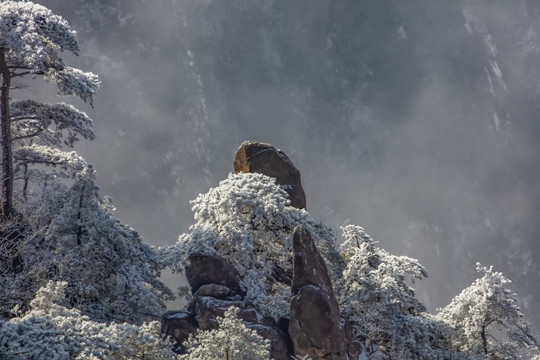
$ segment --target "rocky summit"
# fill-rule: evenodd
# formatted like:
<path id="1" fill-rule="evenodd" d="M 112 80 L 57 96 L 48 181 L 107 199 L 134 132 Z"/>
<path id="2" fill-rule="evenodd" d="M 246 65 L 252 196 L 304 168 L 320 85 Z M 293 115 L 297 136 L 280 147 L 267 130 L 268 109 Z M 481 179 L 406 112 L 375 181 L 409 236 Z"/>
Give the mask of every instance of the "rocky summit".
<path id="1" fill-rule="evenodd" d="M 277 321 L 261 314 L 255 305 L 246 300 L 240 285 L 242 277 L 235 267 L 224 258 L 216 255 L 196 253 L 189 254 L 186 275 L 193 297 L 184 311 L 169 311 L 162 316 L 162 333 L 170 338 L 175 344 L 175 351 L 180 354 L 186 350 L 181 346 L 188 338 L 190 334 L 195 334 L 197 330 L 212 330 L 218 327 L 217 317 L 223 317 L 228 308 L 233 306 L 239 308 L 238 316 L 249 329 L 253 329 L 264 338 L 270 340 L 270 358 L 276 360 L 289 360 L 295 356 L 302 358 L 307 355 L 311 360 L 345 360 L 348 356 L 357 358 L 362 351 L 361 344 L 355 341 L 350 321 L 342 316 L 332 286 L 325 262 L 318 250 L 312 235 L 303 225 L 299 225 L 291 232 L 293 247 L 293 275 L 276 265 L 272 268 L 272 276 L 277 281 L 291 286 L 290 311 L 288 319 L 282 318 Z M 234 162 L 235 172 L 255 172 L 274 177 L 278 183 L 287 191 L 291 200 L 291 205 L 300 208 L 305 208 L 305 196 L 300 181 L 300 173 L 284 153 L 269 144 L 245 141 L 238 150 Z"/>

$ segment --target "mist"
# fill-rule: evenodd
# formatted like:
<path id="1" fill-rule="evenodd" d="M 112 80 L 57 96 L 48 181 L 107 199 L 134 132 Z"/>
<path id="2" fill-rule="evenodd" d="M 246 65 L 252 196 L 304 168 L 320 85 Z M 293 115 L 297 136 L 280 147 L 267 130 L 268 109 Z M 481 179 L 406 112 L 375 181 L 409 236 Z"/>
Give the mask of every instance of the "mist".
<path id="1" fill-rule="evenodd" d="M 388 252 L 415 257 L 426 267 L 431 277 L 413 285 L 431 312 L 443 306 L 476 278 L 475 264 L 492 265 L 512 280 L 512 287 L 522 299 L 523 311 L 539 330 L 538 280 L 540 188 L 538 158 L 540 147 L 540 19 L 537 5 L 528 1 L 453 1 L 433 3 L 419 0 L 404 2 L 355 0 L 273 1 L 236 0 L 227 2 L 190 0 L 147 1 L 143 0 L 39 1 L 66 19 L 78 33 L 81 50 L 76 66 L 99 74 L 103 85 L 95 100 L 95 109 L 81 106 L 94 120 L 98 139 L 77 149 L 97 170 L 101 193 L 113 197 L 118 217 L 136 229 L 148 243 L 158 246 L 173 244 L 192 222 L 189 200 L 216 185 L 231 172 L 234 152 L 244 139 L 268 142 L 284 151 L 300 170 L 309 213 L 339 233 L 339 227 L 349 223 L 360 225 Z M 181 285 L 181 276 L 168 276 L 171 288 Z"/>

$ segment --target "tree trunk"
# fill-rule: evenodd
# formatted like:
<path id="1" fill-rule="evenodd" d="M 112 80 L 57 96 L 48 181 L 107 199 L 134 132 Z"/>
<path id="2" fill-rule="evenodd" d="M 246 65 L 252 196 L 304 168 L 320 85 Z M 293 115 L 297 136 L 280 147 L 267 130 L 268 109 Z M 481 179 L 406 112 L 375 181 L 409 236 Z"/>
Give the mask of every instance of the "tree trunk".
<path id="1" fill-rule="evenodd" d="M 486 326 L 482 326 L 481 335 L 482 340 L 484 348 L 485 355 L 486 354 L 488 354 L 488 345 L 486 331 Z"/>
<path id="2" fill-rule="evenodd" d="M 4 51 L 0 51 L 0 71 L 2 78 L 2 82 L 0 92 L 0 114 L 1 142 L 2 156 L 1 160 L 2 164 L 1 185 L 1 202 L 0 206 L 1 214 L 1 222 L 3 223 L 10 219 L 13 212 L 13 170 L 11 142 L 11 123 L 9 111 L 9 94 L 11 75 L 5 57 Z"/>

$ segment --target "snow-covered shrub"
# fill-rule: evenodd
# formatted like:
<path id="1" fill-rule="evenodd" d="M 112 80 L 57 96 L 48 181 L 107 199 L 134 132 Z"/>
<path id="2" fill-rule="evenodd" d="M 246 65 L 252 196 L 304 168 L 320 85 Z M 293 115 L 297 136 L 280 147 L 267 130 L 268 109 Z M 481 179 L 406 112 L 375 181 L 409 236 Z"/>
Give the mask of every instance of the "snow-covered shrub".
<path id="1" fill-rule="evenodd" d="M 231 307 L 225 313 L 223 318 L 219 317 L 217 319 L 219 325 L 218 329 L 207 331 L 198 330 L 196 337 L 191 336 L 184 345 L 189 353 L 179 356 L 179 360 L 220 360 L 224 359 L 233 360 L 269 360 L 269 355 L 270 341 L 264 339 L 253 330 L 247 328 L 238 317 L 239 308 Z"/>
<path id="2" fill-rule="evenodd" d="M 31 226 L 39 230 L 25 245 L 21 254 L 25 265 L 23 273 L 10 275 L 0 279 L 1 310 L 4 314 L 15 305 L 24 313 L 37 290 L 51 279 L 67 282 L 66 293 L 69 304 L 96 321 L 128 322 L 138 324 L 151 319 L 158 319 L 164 308 L 164 301 L 171 298 L 172 294 L 159 279 L 160 270 L 166 266 L 165 262 L 155 249 L 143 242 L 138 233 L 113 217 L 110 202 L 99 197 L 92 167 L 86 167 L 77 177 L 70 188 L 52 179 L 44 191 L 29 192 L 25 203 L 29 209 L 45 208 L 48 212 L 24 213 Z"/>
<path id="3" fill-rule="evenodd" d="M 289 306 L 290 286 L 273 280 L 273 267 L 277 266 L 289 273 L 292 271 L 292 232 L 295 226 L 303 223 L 311 233 L 316 234 L 315 223 L 306 211 L 291 207 L 286 192 L 278 186 L 273 178 L 257 173 L 231 174 L 216 187 L 211 189 L 205 194 L 201 194 L 192 202 L 195 220 L 195 224 L 190 227 L 191 233 L 181 235 L 176 246 L 180 249 L 182 261 L 185 263 L 189 254 L 197 252 L 224 257 L 239 271 L 243 279 L 240 285 L 246 293 L 246 298 L 265 314 L 276 318 L 288 316 Z"/>
<path id="4" fill-rule="evenodd" d="M 55 282 L 51 281 L 37 292 L 36 297 L 30 302 L 31 310 L 21 317 L 14 318 L 6 322 L 0 323 L 0 358 L 8 360 L 56 359 L 60 360 L 83 359 L 115 359 L 119 360 L 138 359 L 172 360 L 176 358 L 171 349 L 171 344 L 161 339 L 159 322 L 146 323 L 138 326 L 125 323 L 121 324 L 115 323 L 109 324 L 92 321 L 77 310 L 68 308 L 64 293 L 68 284 L 64 282 Z"/>
<path id="5" fill-rule="evenodd" d="M 415 296 L 413 289 L 407 284 L 406 279 L 421 279 L 427 276 L 427 272 L 417 260 L 402 256 L 394 256 L 377 247 L 371 237 L 361 227 L 350 225 L 343 228 L 344 243 L 340 246 L 341 253 L 347 264 L 335 290 L 342 312 L 352 320 L 356 338 L 366 345 L 366 351 L 372 360 L 377 359 L 510 359 L 520 358 L 531 351 L 538 351 L 539 342 L 525 321 L 517 305 L 517 296 L 505 287 L 509 282 L 502 274 L 486 268 L 479 268 L 485 275 L 456 297 L 452 303 L 435 315 L 427 313 L 423 305 Z"/>
<path id="6" fill-rule="evenodd" d="M 93 319 L 100 320 L 127 321 L 133 323 L 139 323 L 147 319 L 159 317 L 163 310 L 163 302 L 173 296 L 159 279 L 159 271 L 165 267 L 165 263 L 151 246 L 143 242 L 138 233 L 112 216 L 110 203 L 100 198 L 92 174 L 79 178 L 68 192 L 63 205 L 52 220 L 43 241 L 45 246 L 57 245 L 54 257 L 51 262 L 55 271 L 55 277 L 68 280 L 69 284 L 67 295 L 74 305 Z"/>
<path id="7" fill-rule="evenodd" d="M 477 264 L 477 270 L 485 275 L 476 281 L 471 286 L 465 289 L 437 314 L 438 318 L 448 324 L 455 330 L 451 339 L 453 346 L 458 350 L 466 353 L 473 357 L 492 359 L 511 359 L 516 358 L 518 353 L 525 357 L 525 353 L 531 351 L 538 351 L 540 347 L 540 342 L 524 319 L 518 305 L 517 295 L 505 287 L 510 281 L 499 272 L 494 271 L 490 268 L 483 267 Z"/>
<path id="8" fill-rule="evenodd" d="M 416 260 L 405 256 L 395 256 L 376 246 L 374 240 L 366 234 L 363 228 L 353 225 L 349 225 L 342 228 L 345 241 L 340 246 L 341 253 L 348 265 L 343 272 L 343 277 L 338 291 L 343 310 L 347 314 L 352 314 L 367 303 L 376 303 L 382 306 L 397 306 L 407 313 L 416 313 L 426 311 L 423 305 L 415 296 L 414 291 L 406 282 L 406 278 L 421 279 L 428 276 L 426 269 Z"/>
<path id="9" fill-rule="evenodd" d="M 349 225 L 342 228 L 344 240 L 340 247 L 341 253 L 347 264 L 341 280 L 336 288 L 336 293 L 342 312 L 352 320 L 357 338 L 370 344 L 369 351 L 383 358 L 398 359 L 432 359 L 445 354 L 444 349 L 448 347 L 444 338 L 445 325 L 425 312 L 425 307 L 415 296 L 414 291 L 406 282 L 406 278 L 421 279 L 428 276 L 426 269 L 415 260 L 405 256 L 394 256 L 376 246 L 372 238 L 359 226 Z"/>

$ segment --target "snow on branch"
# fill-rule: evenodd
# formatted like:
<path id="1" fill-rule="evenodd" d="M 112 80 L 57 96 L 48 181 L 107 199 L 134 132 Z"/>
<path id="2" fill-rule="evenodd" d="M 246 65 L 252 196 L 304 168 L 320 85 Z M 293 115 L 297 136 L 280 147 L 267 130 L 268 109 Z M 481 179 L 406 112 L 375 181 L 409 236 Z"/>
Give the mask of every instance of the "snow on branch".
<path id="1" fill-rule="evenodd" d="M 76 32 L 70 28 L 68 24 L 62 17 L 55 15 L 48 9 L 41 5 L 28 2 L 5 1 L 0 4 L 0 35 L 2 48 L 8 51 L 8 58 L 14 66 L 27 67 L 35 73 L 43 72 L 52 66 L 60 67 L 62 63 L 58 57 L 59 52 L 67 50 L 77 53 L 79 49 L 76 40 Z"/>
<path id="2" fill-rule="evenodd" d="M 136 359 L 174 360 L 176 356 L 171 350 L 168 342 L 161 339 L 159 322 L 154 321 L 137 326 L 126 323 L 104 323 L 93 321 L 76 309 L 68 309 L 64 293 L 68 283 L 50 281 L 39 290 L 30 304 L 33 309 L 22 317 L 13 319 L 0 325 L 0 358 L 6 359 Z"/>
<path id="3" fill-rule="evenodd" d="M 75 95 L 92 105 L 93 96 L 99 87 L 99 81 L 97 76 L 91 73 L 86 73 L 80 70 L 65 66 L 59 53 L 67 50 L 76 54 L 79 50 L 76 39 L 76 32 L 70 28 L 68 24 L 62 17 L 55 15 L 45 7 L 31 2 L 24 2 L 6 1 L 0 3 L 0 49 L 6 56 L 8 66 L 13 70 L 28 69 L 32 75 L 38 74 L 45 75 L 45 79 L 57 83 L 59 95 Z"/>
<path id="4" fill-rule="evenodd" d="M 77 135 L 81 135 L 83 138 L 93 140 L 95 137 L 92 120 L 88 117 L 86 113 L 80 111 L 71 105 L 62 103 L 52 105 L 44 104 L 31 100 L 18 101 L 11 104 L 11 112 L 13 124 L 14 136 L 14 140 L 40 135 L 54 123 L 58 131 L 54 132 L 54 135 L 48 134 L 44 135 L 42 139 L 47 144 L 61 145 L 58 140 L 63 136 L 62 130 L 68 130 L 67 138 L 63 142 L 71 148 L 78 139 Z"/>
<path id="5" fill-rule="evenodd" d="M 190 228 L 191 233 L 181 235 L 176 245 L 182 254 L 182 262 L 186 262 L 190 253 L 198 252 L 225 257 L 244 277 L 240 285 L 246 293 L 246 297 L 266 315 L 276 318 L 288 316 L 289 306 L 290 286 L 272 280 L 274 266 L 278 266 L 286 271 L 292 271 L 292 232 L 295 226 L 303 224 L 316 235 L 315 223 L 306 211 L 289 206 L 290 202 L 285 191 L 277 185 L 275 179 L 261 174 L 250 173 L 231 174 L 216 187 L 211 189 L 205 194 L 200 194 L 192 203 L 196 223 Z"/>
<path id="6" fill-rule="evenodd" d="M 518 305 L 518 296 L 506 287 L 511 282 L 502 273 L 493 271 L 492 267 L 486 268 L 477 263 L 477 270 L 484 275 L 454 298 L 451 303 L 440 311 L 437 317 L 451 325 L 456 330 L 452 341 L 460 350 L 476 356 L 489 353 L 494 358 L 510 358 L 520 351 L 532 350 L 537 351 L 540 347 L 540 342 L 530 328 L 529 324 L 525 321 Z"/>
<path id="7" fill-rule="evenodd" d="M 84 72 L 78 69 L 66 66 L 65 68 L 58 72 L 51 72 L 46 74 L 46 80 L 52 80 L 57 84 L 59 95 L 71 95 L 76 96 L 93 106 L 93 96 L 99 88 L 100 82 L 97 75 L 90 72 Z"/>
<path id="8" fill-rule="evenodd" d="M 75 174 L 83 171 L 88 165 L 84 159 L 75 152 L 66 152 L 46 146 L 24 146 L 14 151 L 14 158 L 23 163 L 30 163 L 57 166 L 61 167 L 63 170 L 70 171 Z"/>
<path id="9" fill-rule="evenodd" d="M 224 359 L 247 360 L 265 360 L 269 358 L 270 341 L 264 339 L 253 330 L 247 328 L 242 321 L 238 317 L 239 309 L 235 307 L 231 307 L 225 312 L 224 317 L 218 317 L 217 321 L 219 325 L 219 329 L 204 331 L 198 330 L 196 337 L 190 336 L 189 340 L 185 343 L 188 353 L 177 358 L 180 360 L 219 360 Z"/>

